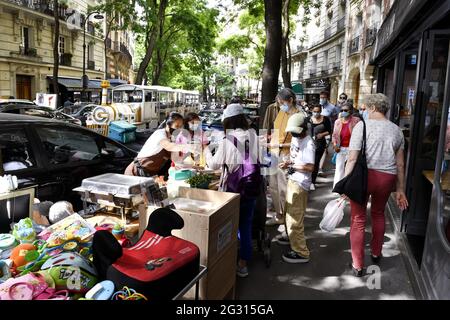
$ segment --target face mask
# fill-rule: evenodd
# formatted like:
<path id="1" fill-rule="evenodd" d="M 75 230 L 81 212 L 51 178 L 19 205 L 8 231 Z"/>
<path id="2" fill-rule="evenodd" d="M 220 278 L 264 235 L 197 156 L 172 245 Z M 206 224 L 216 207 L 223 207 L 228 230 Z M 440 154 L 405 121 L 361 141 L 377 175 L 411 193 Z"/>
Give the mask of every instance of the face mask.
<path id="1" fill-rule="evenodd" d="M 290 107 L 286 104 L 282 104 L 284 105 L 281 105 L 280 109 L 285 112 L 288 112 L 289 108 Z"/>
<path id="2" fill-rule="evenodd" d="M 361 113 L 364 120 L 368 120 L 369 116 L 369 115 L 367 110 L 363 110 Z"/>
<path id="3" fill-rule="evenodd" d="M 194 124 L 190 123 L 189 125 L 189 129 L 192 131 L 194 131 L 198 130 L 199 126 L 199 124 L 195 123 Z"/>
<path id="4" fill-rule="evenodd" d="M 318 112 L 314 112 L 312 113 L 315 118 L 319 118 L 320 117 L 320 113 Z"/>
<path id="5" fill-rule="evenodd" d="M 174 128 L 169 128 L 169 133 L 172 135 L 173 134 L 175 130 L 178 130 Z"/>
<path id="6" fill-rule="evenodd" d="M 323 105 L 327 104 L 327 99 L 320 99 L 320 104 Z"/>
<path id="7" fill-rule="evenodd" d="M 345 118 L 349 117 L 350 113 L 349 115 L 349 112 L 343 112 L 345 111 L 341 112 L 341 116 Z"/>

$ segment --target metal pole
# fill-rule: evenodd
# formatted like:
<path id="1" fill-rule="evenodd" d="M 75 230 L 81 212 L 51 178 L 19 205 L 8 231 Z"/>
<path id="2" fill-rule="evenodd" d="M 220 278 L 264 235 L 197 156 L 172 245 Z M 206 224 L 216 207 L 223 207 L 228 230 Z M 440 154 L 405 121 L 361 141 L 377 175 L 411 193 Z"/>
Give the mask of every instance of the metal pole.
<path id="1" fill-rule="evenodd" d="M 86 41 L 86 32 L 85 25 L 86 27 L 86 22 L 89 18 L 90 15 L 89 14 L 83 22 L 83 67 L 82 86 L 82 95 L 81 99 L 82 101 L 85 100 L 86 85 L 85 82 L 86 72 L 85 67 L 86 69 L 85 63 L 86 63 L 85 59 L 86 47 L 85 39 Z"/>

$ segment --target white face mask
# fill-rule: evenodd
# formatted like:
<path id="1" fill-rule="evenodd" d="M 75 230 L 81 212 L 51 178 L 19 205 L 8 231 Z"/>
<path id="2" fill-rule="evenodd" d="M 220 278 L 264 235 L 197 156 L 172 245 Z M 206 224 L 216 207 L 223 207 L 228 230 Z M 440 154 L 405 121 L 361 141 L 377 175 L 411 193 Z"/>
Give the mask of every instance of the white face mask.
<path id="1" fill-rule="evenodd" d="M 201 126 L 197 123 L 189 123 L 189 130 L 194 131 L 199 130 L 197 129 Z"/>

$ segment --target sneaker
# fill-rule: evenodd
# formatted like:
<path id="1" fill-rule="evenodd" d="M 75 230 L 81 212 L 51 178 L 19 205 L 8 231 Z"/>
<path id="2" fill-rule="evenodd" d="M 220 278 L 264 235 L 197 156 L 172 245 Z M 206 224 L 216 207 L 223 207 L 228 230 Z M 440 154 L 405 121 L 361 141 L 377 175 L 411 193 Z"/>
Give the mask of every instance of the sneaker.
<path id="1" fill-rule="evenodd" d="M 242 277 L 240 278 L 244 278 L 248 276 L 249 275 L 248 271 L 248 267 L 239 267 L 239 264 L 237 267 L 237 276 Z"/>
<path id="2" fill-rule="evenodd" d="M 371 253 L 371 258 L 373 263 L 375 264 L 379 264 L 380 261 L 382 257 L 382 255 L 378 256 L 372 255 Z"/>
<path id="3" fill-rule="evenodd" d="M 312 191 L 316 190 L 315 185 L 312 183 L 310 186 L 310 191 Z"/>
<path id="4" fill-rule="evenodd" d="M 280 218 L 274 217 L 266 221 L 266 226 L 270 226 L 281 225 L 285 223 L 284 217 Z"/>
<path id="5" fill-rule="evenodd" d="M 278 244 L 283 245 L 288 245 L 290 244 L 289 239 L 287 236 L 282 236 L 278 237 L 276 241 L 277 241 Z"/>
<path id="6" fill-rule="evenodd" d="M 321 168 L 318 172 L 318 176 L 323 177 L 325 177 L 325 174 L 323 170 Z"/>
<path id="7" fill-rule="evenodd" d="M 294 251 L 290 251 L 282 255 L 282 259 L 286 262 L 291 263 L 306 263 L 310 261 L 309 257 L 307 258 L 300 255 Z"/>
<path id="8" fill-rule="evenodd" d="M 357 269 L 354 267 L 352 262 L 350 262 L 349 265 L 352 270 L 354 276 L 357 277 L 362 277 L 364 274 L 364 269 Z"/>

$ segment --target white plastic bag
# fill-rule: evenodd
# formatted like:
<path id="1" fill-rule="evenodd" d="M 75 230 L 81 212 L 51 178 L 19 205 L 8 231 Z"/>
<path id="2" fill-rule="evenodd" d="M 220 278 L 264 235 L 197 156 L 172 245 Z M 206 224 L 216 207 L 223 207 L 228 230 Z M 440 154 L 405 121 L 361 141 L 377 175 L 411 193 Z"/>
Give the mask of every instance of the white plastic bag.
<path id="1" fill-rule="evenodd" d="M 327 205 L 324 210 L 323 218 L 319 225 L 320 229 L 324 231 L 330 232 L 334 230 L 339 224 L 342 220 L 344 215 L 345 200 L 342 198 L 338 198 L 340 199 L 331 200 Z"/>

